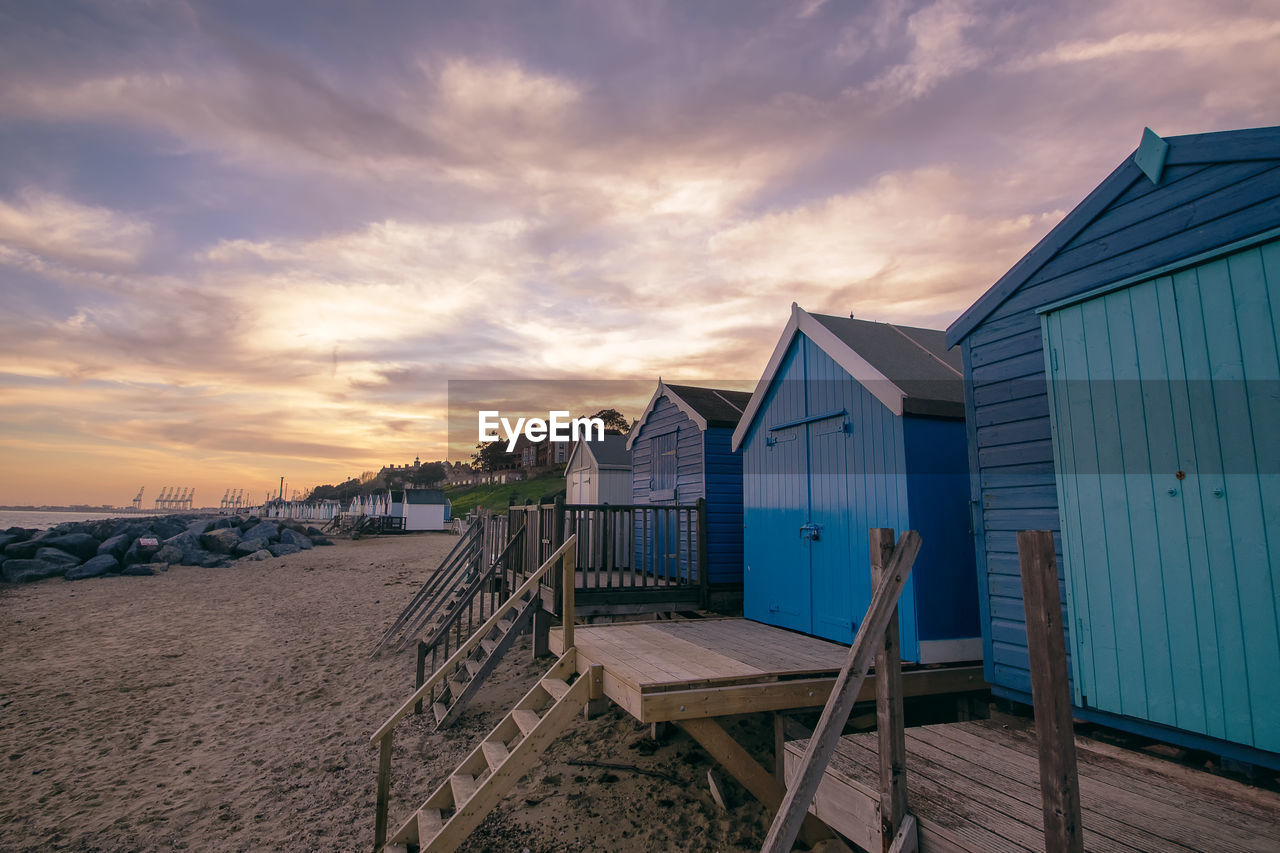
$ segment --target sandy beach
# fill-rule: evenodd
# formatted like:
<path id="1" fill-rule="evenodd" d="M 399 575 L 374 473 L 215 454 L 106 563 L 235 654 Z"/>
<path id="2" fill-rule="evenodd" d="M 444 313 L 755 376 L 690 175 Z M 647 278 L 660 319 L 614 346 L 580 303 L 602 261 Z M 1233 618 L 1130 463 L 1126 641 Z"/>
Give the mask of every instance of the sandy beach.
<path id="1" fill-rule="evenodd" d="M 0 784 L 0 850 L 370 850 L 377 752 L 367 738 L 412 690 L 413 650 L 367 659 L 371 647 L 456 540 L 445 533 L 348 541 L 266 562 L 215 569 L 176 567 L 153 577 L 108 577 L 75 582 L 51 581 L 0 589 L 0 712 L 3 725 Z M 767 828 L 763 809 L 730 782 L 733 810 L 722 812 L 707 793 L 708 758 L 682 733 L 655 745 L 645 727 L 613 708 L 577 727 L 554 745 L 538 768 L 515 788 L 462 849 L 480 851 L 757 849 Z M 446 733 L 434 734 L 417 718 L 397 728 L 391 822 L 403 820 L 551 662 L 532 662 L 526 637 L 505 659 L 472 708 Z M 630 772 L 574 765 L 581 760 L 631 764 L 674 776 L 681 784 Z M 738 735 L 749 744 L 766 738 L 757 721 L 741 721 Z"/>

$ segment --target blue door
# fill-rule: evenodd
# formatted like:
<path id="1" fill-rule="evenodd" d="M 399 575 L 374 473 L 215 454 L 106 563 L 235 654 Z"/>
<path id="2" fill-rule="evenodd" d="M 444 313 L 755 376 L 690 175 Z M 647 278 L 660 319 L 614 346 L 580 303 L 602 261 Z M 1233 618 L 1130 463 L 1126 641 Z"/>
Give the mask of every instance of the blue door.
<path id="1" fill-rule="evenodd" d="M 857 551 L 851 539 L 851 531 L 858 522 L 851 517 L 851 504 L 848 492 L 850 450 L 853 438 L 851 425 L 845 411 L 841 410 L 806 425 L 809 454 L 808 466 L 809 500 L 809 557 L 811 580 L 810 594 L 812 618 L 811 633 L 841 642 L 851 643 L 856 629 L 855 617 L 861 614 L 855 603 L 868 597 L 869 578 L 857 573 L 857 567 L 870 562 L 862 558 L 866 551 L 866 543 Z"/>
<path id="2" fill-rule="evenodd" d="M 1078 704 L 1272 751 L 1280 748 L 1280 590 L 1274 574 L 1280 559 L 1280 444 L 1273 435 L 1280 415 L 1280 278 L 1280 242 L 1275 241 L 1049 311 L 1043 318 L 1073 660 L 1073 691 Z"/>

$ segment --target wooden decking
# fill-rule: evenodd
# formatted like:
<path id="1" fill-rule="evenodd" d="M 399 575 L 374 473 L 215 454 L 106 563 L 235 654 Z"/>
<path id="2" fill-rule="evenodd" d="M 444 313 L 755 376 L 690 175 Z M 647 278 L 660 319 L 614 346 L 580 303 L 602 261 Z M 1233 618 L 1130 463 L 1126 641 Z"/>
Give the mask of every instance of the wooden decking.
<path id="1" fill-rule="evenodd" d="M 824 705 L 849 650 L 845 646 L 744 619 L 724 618 L 575 627 L 574 634 L 579 673 L 594 663 L 603 666 L 605 695 L 642 722 L 672 721 Z M 902 675 L 905 696 L 964 692 L 985 689 L 981 666 L 906 669 Z M 549 642 L 553 653 L 562 654 L 563 639 L 559 629 L 552 629 Z M 870 677 L 859 698 L 874 700 L 874 680 Z"/>
<path id="2" fill-rule="evenodd" d="M 1077 735 L 1076 740 L 1086 849 L 1092 851 L 1280 851 L 1280 795 Z M 920 851 L 1018 851 L 1043 849 L 1041 798 L 1034 730 L 1017 720 L 1007 724 L 988 720 L 906 729 L 908 806 L 918 820 Z M 880 832 L 876 734 L 844 736 L 824 776 L 811 811 L 823 821 L 861 846 L 879 850 Z M 791 741 L 786 745 L 786 771 L 790 780 L 799 764 L 808 741 Z"/>

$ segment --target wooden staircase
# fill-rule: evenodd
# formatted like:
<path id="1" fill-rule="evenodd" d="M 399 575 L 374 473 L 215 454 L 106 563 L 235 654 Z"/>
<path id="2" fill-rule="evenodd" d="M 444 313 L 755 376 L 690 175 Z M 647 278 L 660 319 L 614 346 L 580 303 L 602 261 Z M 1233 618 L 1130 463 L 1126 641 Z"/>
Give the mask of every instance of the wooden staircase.
<path id="1" fill-rule="evenodd" d="M 577 674 L 575 649 L 570 649 L 555 664 L 399 829 L 381 850 L 399 853 L 445 853 L 456 849 L 518 780 L 534 768 L 542 754 L 590 700 L 600 694 L 600 667 L 592 666 L 582 677 Z"/>
<path id="2" fill-rule="evenodd" d="M 450 725 L 465 708 L 503 656 L 526 629 L 540 604 L 537 588 L 525 592 L 517 599 L 518 603 L 511 614 L 497 621 L 480 640 L 469 655 L 453 665 L 453 669 L 440 683 L 438 694 L 432 696 L 432 709 L 436 731 Z"/>
<path id="3" fill-rule="evenodd" d="M 479 520 L 467 528 L 437 569 L 401 613 L 380 639 L 372 654 L 376 655 L 385 648 L 401 649 L 425 630 L 432 631 L 452 605 L 457 605 L 459 593 L 471 579 L 482 560 L 483 524 Z"/>
<path id="4" fill-rule="evenodd" d="M 602 675 L 598 666 L 591 668 L 589 677 L 576 679 L 576 652 L 573 646 L 573 588 L 576 536 L 571 536 L 530 576 L 447 658 L 369 739 L 380 747 L 376 789 L 375 850 L 451 850 L 470 833 L 502 794 L 531 767 L 547 746 L 589 699 L 602 698 Z M 562 606 L 565 654 L 420 809 L 387 841 L 394 728 L 425 700 L 430 701 L 439 727 L 455 717 L 540 605 L 540 585 L 556 567 L 562 572 Z"/>

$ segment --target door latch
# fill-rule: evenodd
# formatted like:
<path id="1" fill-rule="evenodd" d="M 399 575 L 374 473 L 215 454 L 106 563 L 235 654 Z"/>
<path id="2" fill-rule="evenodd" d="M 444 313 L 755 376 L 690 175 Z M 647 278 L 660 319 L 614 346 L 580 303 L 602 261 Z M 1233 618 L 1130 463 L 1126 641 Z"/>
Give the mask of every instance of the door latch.
<path id="1" fill-rule="evenodd" d="M 810 541 L 818 541 L 820 537 L 821 524 L 808 523 L 800 526 L 800 532 L 801 538 Z"/>

